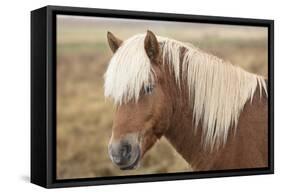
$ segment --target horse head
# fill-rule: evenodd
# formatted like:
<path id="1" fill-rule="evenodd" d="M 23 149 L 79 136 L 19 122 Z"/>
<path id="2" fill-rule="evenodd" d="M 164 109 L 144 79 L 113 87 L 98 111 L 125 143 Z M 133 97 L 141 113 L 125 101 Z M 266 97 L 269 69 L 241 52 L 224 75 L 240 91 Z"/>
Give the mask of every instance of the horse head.
<path id="1" fill-rule="evenodd" d="M 163 75 L 162 60 L 160 53 L 160 46 L 155 35 L 151 31 L 147 31 L 147 34 L 141 39 L 122 41 L 109 32 L 107 36 L 109 45 L 114 54 L 105 75 L 105 95 L 110 96 L 115 100 L 116 106 L 115 117 L 113 123 L 112 134 L 108 148 L 110 159 L 122 169 L 128 169 L 135 168 L 144 155 L 155 143 L 163 134 L 169 125 L 169 118 L 168 116 L 171 111 L 169 97 L 166 91 L 167 87 L 167 81 Z M 141 41 L 140 45 L 137 41 Z"/>

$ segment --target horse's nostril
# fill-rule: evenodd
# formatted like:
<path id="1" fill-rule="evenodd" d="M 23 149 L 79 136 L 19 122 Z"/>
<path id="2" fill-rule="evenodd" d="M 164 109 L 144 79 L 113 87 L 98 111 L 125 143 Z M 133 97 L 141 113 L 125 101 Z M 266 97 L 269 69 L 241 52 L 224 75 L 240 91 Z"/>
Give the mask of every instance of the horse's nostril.
<path id="1" fill-rule="evenodd" d="M 132 146 L 130 144 L 126 143 L 119 143 L 121 144 L 110 145 L 109 148 L 109 153 L 113 162 L 118 165 L 122 165 L 125 164 L 130 161 L 132 154 Z"/>
<path id="2" fill-rule="evenodd" d="M 120 152 L 120 154 L 122 158 L 126 158 L 126 159 L 130 158 L 131 148 L 132 150 L 131 145 L 127 144 L 123 144 L 125 145 L 122 145 Z"/>

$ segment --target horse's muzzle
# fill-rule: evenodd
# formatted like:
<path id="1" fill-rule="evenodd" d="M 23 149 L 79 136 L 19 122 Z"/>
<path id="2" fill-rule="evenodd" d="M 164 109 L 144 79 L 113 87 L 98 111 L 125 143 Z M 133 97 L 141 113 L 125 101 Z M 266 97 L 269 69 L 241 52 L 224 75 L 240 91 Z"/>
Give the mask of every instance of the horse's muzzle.
<path id="1" fill-rule="evenodd" d="M 130 142 L 126 140 L 121 140 L 119 141 L 110 143 L 108 149 L 109 155 L 113 163 L 117 165 L 119 168 L 123 170 L 134 169 L 137 165 L 139 161 L 141 153 L 140 150 L 138 143 L 136 143 Z"/>

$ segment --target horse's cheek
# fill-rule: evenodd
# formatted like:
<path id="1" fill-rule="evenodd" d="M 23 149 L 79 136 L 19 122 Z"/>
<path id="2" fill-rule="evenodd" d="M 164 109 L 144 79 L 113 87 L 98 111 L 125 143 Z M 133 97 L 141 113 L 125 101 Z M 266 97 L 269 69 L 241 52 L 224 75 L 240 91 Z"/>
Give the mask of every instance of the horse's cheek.
<path id="1" fill-rule="evenodd" d="M 141 151 L 142 149 L 141 153 L 142 151 L 142 156 L 154 145 L 158 138 L 157 137 L 153 132 L 152 134 L 152 130 L 148 130 L 150 131 L 146 131 L 146 134 L 145 132 L 144 137 L 142 143 L 142 148 Z"/>

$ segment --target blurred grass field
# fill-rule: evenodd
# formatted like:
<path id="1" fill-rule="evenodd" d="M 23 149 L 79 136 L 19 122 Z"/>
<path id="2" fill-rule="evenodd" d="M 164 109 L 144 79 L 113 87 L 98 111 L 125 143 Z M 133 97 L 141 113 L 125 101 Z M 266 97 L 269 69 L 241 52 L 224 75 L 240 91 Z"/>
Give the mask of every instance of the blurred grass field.
<path id="1" fill-rule="evenodd" d="M 145 156 L 139 169 L 128 171 L 122 171 L 113 165 L 107 154 L 107 146 L 110 137 L 114 108 L 110 100 L 106 100 L 103 95 L 103 76 L 112 54 L 107 44 L 106 33 L 110 31 L 124 40 L 137 33 L 145 33 L 148 28 L 159 35 L 176 39 L 183 42 L 189 42 L 202 49 L 242 67 L 248 71 L 267 77 L 267 57 L 268 53 L 267 42 L 267 29 L 265 28 L 220 25 L 200 24 L 169 22 L 113 19 L 103 18 L 68 16 L 58 16 L 57 21 L 57 179 L 96 177 L 161 173 L 191 171 L 189 166 L 163 137 Z"/>

